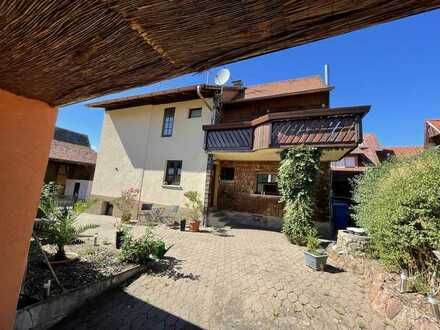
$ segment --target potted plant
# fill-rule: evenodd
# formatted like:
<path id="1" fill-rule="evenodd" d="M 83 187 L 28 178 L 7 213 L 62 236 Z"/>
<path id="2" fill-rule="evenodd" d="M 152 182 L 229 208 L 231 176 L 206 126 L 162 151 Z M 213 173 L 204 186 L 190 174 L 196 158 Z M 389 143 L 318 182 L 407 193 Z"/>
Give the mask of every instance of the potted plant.
<path id="1" fill-rule="evenodd" d="M 113 201 L 114 204 L 121 213 L 121 223 L 126 224 L 130 222 L 133 210 L 136 209 L 137 203 L 138 202 L 137 198 L 139 193 L 139 189 L 134 188 L 130 188 L 121 192 L 121 196 L 117 198 Z"/>
<path id="2" fill-rule="evenodd" d="M 185 205 L 190 211 L 190 219 L 189 223 L 190 231 L 197 232 L 199 231 L 200 224 L 200 220 L 202 215 L 203 206 L 201 198 L 199 197 L 199 193 L 195 191 L 189 191 L 184 194 L 184 195 L 188 200 L 188 201 Z"/>
<path id="3" fill-rule="evenodd" d="M 80 234 L 87 230 L 99 227 L 98 225 L 91 224 L 77 225 L 77 220 L 80 214 L 82 213 L 91 206 L 91 202 L 77 202 L 71 207 L 60 207 L 57 202 L 55 185 L 52 183 L 44 185 L 40 201 L 39 208 L 42 212 L 44 223 L 38 231 L 38 236 L 43 239 L 46 243 L 56 245 L 57 251 L 51 263 L 63 263 L 69 261 L 69 259 L 66 254 L 65 245 L 71 244 L 78 240 Z"/>
<path id="4" fill-rule="evenodd" d="M 307 238 L 307 249 L 304 253 L 305 258 L 305 262 L 307 266 L 315 270 L 324 270 L 327 260 L 328 256 L 325 250 L 320 247 L 320 243 L 316 235 L 310 234 Z"/>

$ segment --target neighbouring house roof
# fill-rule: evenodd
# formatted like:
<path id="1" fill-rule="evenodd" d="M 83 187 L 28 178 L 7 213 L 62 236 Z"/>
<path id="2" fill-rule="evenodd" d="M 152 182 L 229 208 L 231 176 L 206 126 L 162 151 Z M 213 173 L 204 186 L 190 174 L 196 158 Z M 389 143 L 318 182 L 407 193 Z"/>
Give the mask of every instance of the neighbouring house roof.
<path id="1" fill-rule="evenodd" d="M 400 157 L 410 157 L 421 153 L 425 150 L 423 146 L 399 146 L 397 147 L 384 147 L 382 152 L 382 156 L 383 160 L 393 156 Z"/>
<path id="2" fill-rule="evenodd" d="M 52 160 L 62 161 L 90 165 L 94 165 L 96 162 L 97 155 L 95 151 L 88 147 L 82 146 L 80 145 L 53 140 L 51 146 L 49 155 L 49 159 Z"/>
<path id="3" fill-rule="evenodd" d="M 90 147 L 88 136 L 84 134 L 56 127 L 49 154 L 49 159 L 59 161 L 90 165 L 94 165 L 96 163 L 97 153 L 92 149 Z"/>
<path id="4" fill-rule="evenodd" d="M 440 1 L 388 1 L 384 0 L 368 1 L 286 1 L 264 0 L 242 1 L 173 1 L 153 0 L 71 1 L 41 0 L 37 1 L 7 1 L 8 5 L 1 8 L 0 33 L 1 46 L 0 69 L 0 88 L 29 98 L 41 100 L 53 105 L 59 105 L 148 84 L 193 72 L 201 72 L 213 67 L 299 45 L 431 10 L 440 8 Z"/>
<path id="5" fill-rule="evenodd" d="M 426 124 L 427 123 L 437 130 L 439 135 L 440 133 L 440 119 L 436 120 L 426 120 Z"/>
<path id="6" fill-rule="evenodd" d="M 281 81 L 267 83 L 250 86 L 245 88 L 243 95 L 227 103 L 231 103 L 251 101 L 262 99 L 281 97 L 290 95 L 301 94 L 324 91 L 330 91 L 333 87 L 326 85 L 322 80 L 320 76 L 308 76 L 310 77 L 305 77 Z"/>
<path id="7" fill-rule="evenodd" d="M 197 85 L 192 85 L 190 86 L 158 91 L 134 96 L 103 101 L 88 104 L 89 107 L 96 108 L 104 108 L 107 110 L 111 110 L 145 105 L 154 104 L 163 104 L 184 101 L 200 98 L 197 94 Z M 216 91 L 220 91 L 220 86 L 201 84 L 199 89 L 204 97 L 212 97 Z M 239 90 L 235 87 L 227 87 L 225 88 Z"/>
<path id="8" fill-rule="evenodd" d="M 378 152 L 382 152 L 382 148 L 381 148 L 376 135 L 371 133 L 365 133 L 363 136 L 363 141 L 356 149 L 351 152 L 351 154 L 364 155 L 374 166 L 378 166 L 380 163 Z"/>
<path id="9" fill-rule="evenodd" d="M 439 134 L 440 136 L 440 120 L 426 120 L 425 127 L 425 138 L 430 139 L 438 136 Z"/>
<path id="10" fill-rule="evenodd" d="M 80 133 L 66 129 L 58 127 L 55 128 L 54 136 L 54 140 L 85 146 L 90 147 L 90 144 L 88 136 L 86 134 Z"/>

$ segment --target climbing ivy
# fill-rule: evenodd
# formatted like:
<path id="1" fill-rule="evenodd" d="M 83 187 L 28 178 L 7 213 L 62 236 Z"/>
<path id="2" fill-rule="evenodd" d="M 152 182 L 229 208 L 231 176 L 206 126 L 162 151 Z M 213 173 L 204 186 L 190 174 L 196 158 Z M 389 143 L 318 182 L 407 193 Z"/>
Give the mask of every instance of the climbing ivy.
<path id="1" fill-rule="evenodd" d="M 315 190 L 317 185 L 321 152 L 319 149 L 309 147 L 301 146 L 296 148 L 286 149 L 281 154 L 281 162 L 278 174 L 278 187 L 281 197 L 280 201 L 285 203 L 283 218 L 283 231 L 289 240 L 294 244 L 305 245 L 307 242 L 307 237 L 312 235 L 316 236 L 317 232 L 312 220 L 315 201 Z"/>

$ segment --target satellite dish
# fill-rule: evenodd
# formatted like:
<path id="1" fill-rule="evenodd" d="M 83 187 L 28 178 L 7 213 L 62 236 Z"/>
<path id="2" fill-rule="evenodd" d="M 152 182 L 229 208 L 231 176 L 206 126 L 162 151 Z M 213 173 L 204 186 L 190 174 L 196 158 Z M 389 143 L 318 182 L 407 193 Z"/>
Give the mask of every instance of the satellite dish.
<path id="1" fill-rule="evenodd" d="M 214 80 L 215 84 L 219 86 L 223 86 L 229 80 L 230 76 L 230 72 L 228 69 L 224 68 L 225 69 L 221 69 L 216 75 Z"/>

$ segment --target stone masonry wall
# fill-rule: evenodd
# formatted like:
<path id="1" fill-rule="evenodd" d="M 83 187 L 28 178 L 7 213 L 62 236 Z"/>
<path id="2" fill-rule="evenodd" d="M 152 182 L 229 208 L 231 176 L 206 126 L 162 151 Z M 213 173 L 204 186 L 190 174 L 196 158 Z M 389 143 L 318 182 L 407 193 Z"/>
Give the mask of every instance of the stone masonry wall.
<path id="1" fill-rule="evenodd" d="M 220 181 L 218 196 L 218 208 L 221 209 L 260 214 L 268 216 L 282 217 L 283 209 L 283 204 L 279 202 L 279 197 L 266 195 L 255 194 L 257 184 L 256 179 L 257 173 L 277 173 L 280 163 L 276 161 L 220 161 L 220 167 L 235 167 L 234 181 Z M 330 164 L 326 162 L 321 164 L 320 176 L 317 193 L 317 202 L 315 216 L 315 221 L 320 222 L 324 222 L 329 220 L 330 177 Z"/>

